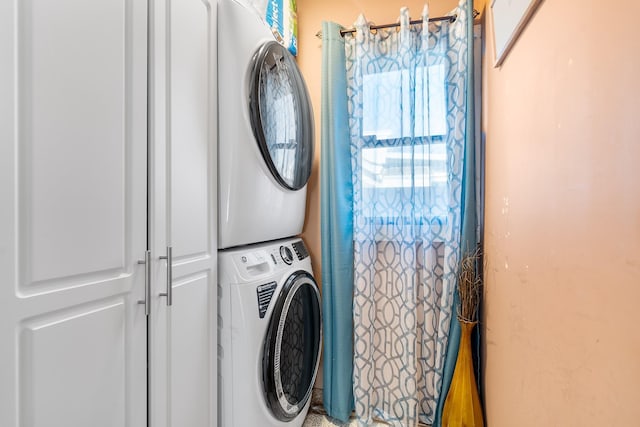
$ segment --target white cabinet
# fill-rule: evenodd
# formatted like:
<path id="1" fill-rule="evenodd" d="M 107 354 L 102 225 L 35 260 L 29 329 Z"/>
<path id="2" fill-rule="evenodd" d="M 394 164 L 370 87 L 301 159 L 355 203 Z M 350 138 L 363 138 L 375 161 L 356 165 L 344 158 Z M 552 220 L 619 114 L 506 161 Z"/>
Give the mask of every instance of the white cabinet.
<path id="1" fill-rule="evenodd" d="M 0 13 L 0 426 L 95 427 L 146 426 L 146 319 L 144 306 L 136 303 L 144 297 L 144 266 L 137 263 L 146 251 L 147 141 L 147 5 L 145 1 L 77 0 L 1 0 Z"/>
<path id="2" fill-rule="evenodd" d="M 123 0 L 0 0 L 0 425 L 4 427 L 75 427 L 214 426 L 216 422 L 216 174 L 215 5 L 201 0 Z M 145 269 L 149 266 L 149 317 L 145 313 Z M 167 281 L 167 260 L 160 258 L 172 247 L 172 281 Z M 150 256 L 148 265 L 139 264 L 148 249 Z M 168 307 L 166 293 L 173 294 L 173 304 Z"/>
<path id="3" fill-rule="evenodd" d="M 150 157 L 152 189 L 149 202 L 150 246 L 156 260 L 170 248 L 172 255 L 171 280 L 167 289 L 168 272 L 165 259 L 155 263 L 153 270 L 153 305 L 149 321 L 150 375 L 150 425 L 154 427 L 214 427 L 217 422 L 217 340 L 217 233 L 217 203 L 217 148 L 214 143 L 217 137 L 216 88 L 216 4 L 203 0 L 155 0 L 153 4 L 151 38 L 151 80 L 150 125 L 152 151 Z M 168 297 L 159 294 L 172 295 L 172 305 L 168 306 Z"/>

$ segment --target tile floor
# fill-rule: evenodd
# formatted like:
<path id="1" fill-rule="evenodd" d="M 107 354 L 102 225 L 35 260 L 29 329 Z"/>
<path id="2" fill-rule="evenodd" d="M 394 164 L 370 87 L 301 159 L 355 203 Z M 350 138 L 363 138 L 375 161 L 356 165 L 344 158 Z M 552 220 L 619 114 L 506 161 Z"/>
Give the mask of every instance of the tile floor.
<path id="1" fill-rule="evenodd" d="M 322 404 L 322 389 L 314 389 L 310 409 L 308 414 L 302 427 L 358 427 L 358 423 L 354 418 L 347 423 L 341 423 L 338 421 L 327 416 Z M 388 423 L 380 423 L 376 422 L 370 427 L 387 427 Z"/>
<path id="2" fill-rule="evenodd" d="M 302 427 L 359 427 L 357 421 L 353 419 L 346 423 L 342 423 L 327 416 L 322 403 L 322 389 L 314 389 L 312 395 L 310 409 L 308 414 Z M 377 421 L 370 425 L 373 427 L 389 427 L 391 424 L 381 421 Z M 419 424 L 419 427 L 432 427 L 424 424 Z"/>
<path id="3" fill-rule="evenodd" d="M 353 421 L 347 424 L 336 424 L 331 421 L 331 419 L 324 415 L 312 413 L 309 413 L 302 427 L 352 427 L 356 427 L 357 425 L 356 421 Z"/>
<path id="4" fill-rule="evenodd" d="M 302 427 L 338 427 L 357 426 L 356 422 L 344 424 L 340 423 L 336 420 L 333 420 L 327 416 L 322 403 L 322 389 L 314 389 L 312 394 L 309 412 Z"/>

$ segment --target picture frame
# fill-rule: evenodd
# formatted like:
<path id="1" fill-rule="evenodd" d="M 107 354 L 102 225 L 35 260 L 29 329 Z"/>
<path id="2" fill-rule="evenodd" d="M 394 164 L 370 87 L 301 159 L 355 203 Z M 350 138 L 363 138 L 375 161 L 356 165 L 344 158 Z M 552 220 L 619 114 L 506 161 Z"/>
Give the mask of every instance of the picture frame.
<path id="1" fill-rule="evenodd" d="M 491 0 L 490 6 L 493 24 L 493 33 L 495 58 L 494 67 L 500 67 L 519 36 L 536 10 L 543 0 Z"/>

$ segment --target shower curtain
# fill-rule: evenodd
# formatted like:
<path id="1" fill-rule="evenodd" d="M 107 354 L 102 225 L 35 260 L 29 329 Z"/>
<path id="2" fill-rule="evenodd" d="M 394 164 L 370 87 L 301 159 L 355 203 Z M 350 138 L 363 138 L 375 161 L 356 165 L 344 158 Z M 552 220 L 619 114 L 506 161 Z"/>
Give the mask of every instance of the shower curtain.
<path id="1" fill-rule="evenodd" d="M 345 421 L 352 403 L 361 425 L 369 425 L 377 418 L 399 427 L 415 426 L 419 423 L 437 425 L 452 373 L 459 338 L 454 305 L 456 274 L 463 249 L 476 247 L 475 216 L 473 116 L 472 55 L 472 0 L 460 0 L 455 22 L 428 23 L 428 8 L 423 9 L 422 25 L 410 26 L 408 9 L 402 8 L 399 29 L 371 31 L 363 15 L 358 18 L 355 34 L 344 36 L 346 87 L 332 80 L 341 73 L 332 68 L 342 60 L 335 44 L 336 27 L 323 26 L 323 49 L 335 55 L 323 58 L 322 161 L 322 211 L 323 289 L 325 328 L 324 402 L 330 415 Z M 348 114 L 348 147 L 344 127 L 334 127 L 344 113 L 338 92 L 345 89 Z M 336 269 L 337 253 L 353 252 L 352 272 Z M 353 368 L 352 385 L 339 377 L 349 370 L 335 368 L 346 365 L 345 357 Z M 345 321 L 344 301 L 350 301 L 353 292 L 352 320 Z M 337 101 L 338 109 L 324 103 L 329 92 Z M 351 240 L 339 242 L 335 236 L 343 230 Z M 350 168 L 345 166 L 344 158 L 351 158 Z M 350 384 L 353 397 L 344 390 Z"/>

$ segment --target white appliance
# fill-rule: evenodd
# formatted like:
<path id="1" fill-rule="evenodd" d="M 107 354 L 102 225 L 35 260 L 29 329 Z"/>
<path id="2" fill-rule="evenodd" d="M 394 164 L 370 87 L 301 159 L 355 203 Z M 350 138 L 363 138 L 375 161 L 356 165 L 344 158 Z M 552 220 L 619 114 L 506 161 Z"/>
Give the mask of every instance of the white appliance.
<path id="1" fill-rule="evenodd" d="M 224 427 L 301 427 L 308 409 L 319 362 L 321 339 L 321 311 L 319 291 L 312 275 L 310 259 L 301 239 L 289 239 L 219 252 L 219 266 L 220 282 L 218 287 L 220 306 L 219 329 L 220 342 L 219 355 L 219 426 Z"/>
<path id="2" fill-rule="evenodd" d="M 219 248 L 226 248 L 294 236 L 302 232 L 306 201 L 306 185 L 312 168 L 314 145 L 314 132 L 313 115 L 306 86 L 293 57 L 284 47 L 277 43 L 268 26 L 252 7 L 247 7 L 235 0 L 221 0 L 218 7 L 219 87 Z"/>

